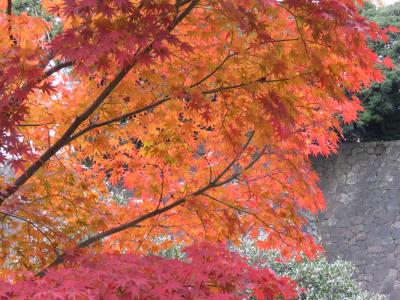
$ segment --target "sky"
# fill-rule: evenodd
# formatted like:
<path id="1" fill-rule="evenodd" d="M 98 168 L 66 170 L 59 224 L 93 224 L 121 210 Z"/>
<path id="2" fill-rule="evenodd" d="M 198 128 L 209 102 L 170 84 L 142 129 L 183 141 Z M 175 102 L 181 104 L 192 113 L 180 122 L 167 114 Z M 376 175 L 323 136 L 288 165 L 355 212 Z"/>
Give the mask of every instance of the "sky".
<path id="1" fill-rule="evenodd" d="M 399 1 L 400 0 L 383 0 L 382 2 L 386 5 L 392 4 Z"/>

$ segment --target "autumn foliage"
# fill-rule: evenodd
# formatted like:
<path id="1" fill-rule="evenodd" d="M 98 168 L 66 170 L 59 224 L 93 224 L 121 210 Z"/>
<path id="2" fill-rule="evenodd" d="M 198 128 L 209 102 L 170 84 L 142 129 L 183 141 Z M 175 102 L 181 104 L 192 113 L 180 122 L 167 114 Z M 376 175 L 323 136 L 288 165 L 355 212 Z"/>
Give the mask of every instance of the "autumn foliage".
<path id="1" fill-rule="evenodd" d="M 228 299 L 255 296 L 259 299 L 274 299 L 280 297 L 291 299 L 297 295 L 294 282 L 287 278 L 278 278 L 270 271 L 266 269 L 260 270 L 251 269 L 238 255 L 228 251 L 225 247 L 215 247 L 206 242 L 186 248 L 188 263 L 173 259 L 164 259 L 154 256 L 137 257 L 131 254 L 101 254 L 96 256 L 80 257 L 67 264 L 68 267 L 60 270 L 50 270 L 43 279 L 27 278 L 19 281 L 15 284 L 0 283 L 0 296 L 21 299 L 191 299 Z"/>
<path id="2" fill-rule="evenodd" d="M 149 297 L 147 287 L 160 286 L 166 289 L 154 291 L 154 297 L 176 293 L 185 298 L 211 297 L 250 287 L 259 298 L 272 298 L 279 294 L 289 299 L 293 296 L 293 284 L 266 271 L 250 270 L 242 261 L 223 250 L 212 250 L 212 245 L 189 248 L 190 263 L 135 256 L 166 247 L 172 242 L 236 242 L 244 234 L 265 236 L 260 246 L 280 249 L 288 256 L 303 252 L 311 256 L 320 248 L 302 231 L 307 222 L 302 211 L 316 213 L 324 208 L 324 201 L 309 161 L 309 155 L 327 155 L 336 149 L 341 122 L 353 121 L 362 107 L 353 93 L 373 82 L 381 80 L 381 74 L 374 67 L 378 62 L 390 67 L 388 59 L 381 61 L 366 45 L 366 38 L 385 39 L 385 32 L 358 14 L 359 3 L 349 0 L 228 0 L 157 0 L 153 1 L 117 0 L 42 0 L 42 7 L 52 19 L 50 23 L 38 17 L 12 13 L 12 1 L 2 1 L 0 20 L 0 162 L 12 166 L 14 174 L 0 178 L 1 230 L 1 261 L 5 278 L 18 271 L 27 270 L 45 275 L 41 280 L 26 279 L 9 288 L 16 292 L 28 285 L 32 292 L 63 294 L 67 288 L 87 296 L 93 292 L 94 298 L 111 293 L 116 297 Z M 69 260 L 67 253 L 75 253 L 79 249 L 87 249 L 80 264 L 67 263 L 65 269 L 54 268 Z M 159 235 L 172 237 L 166 243 L 154 243 Z M 62 30 L 51 34 L 51 25 L 62 23 Z M 137 276 L 143 287 L 131 281 L 132 276 Z M 217 277 L 223 267 L 224 277 Z M 159 277 L 154 275 L 153 269 L 158 269 Z M 125 255 L 108 254 L 116 251 Z"/>

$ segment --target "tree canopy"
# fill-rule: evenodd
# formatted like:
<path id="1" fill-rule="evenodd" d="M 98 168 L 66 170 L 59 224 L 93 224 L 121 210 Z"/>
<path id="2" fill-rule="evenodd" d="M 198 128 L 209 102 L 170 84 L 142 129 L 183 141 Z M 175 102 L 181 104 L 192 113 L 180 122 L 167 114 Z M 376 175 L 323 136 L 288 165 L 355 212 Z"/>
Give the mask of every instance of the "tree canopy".
<path id="1" fill-rule="evenodd" d="M 385 43 L 381 41 L 372 41 L 369 43 L 370 47 L 375 53 L 381 57 L 391 57 L 394 66 L 384 69 L 385 81 L 374 83 L 371 87 L 362 91 L 359 96 L 362 101 L 364 111 L 360 114 L 359 118 L 354 124 L 350 125 L 345 128 L 345 135 L 348 141 L 355 141 L 359 140 L 363 141 L 374 140 L 393 140 L 400 139 L 400 41 L 400 33 L 394 32 L 389 34 L 389 41 Z M 400 27 L 400 1 L 389 6 L 377 7 L 368 2 L 361 12 L 364 16 L 380 25 L 383 28 L 391 26 Z"/>
<path id="2" fill-rule="evenodd" d="M 390 58 L 378 56 L 367 47 L 367 38 L 387 40 L 387 33 L 397 29 L 390 27 L 383 30 L 358 14 L 359 3 L 349 0 L 312 1 L 306 0 L 220 0 L 168 0 L 146 1 L 114 0 L 42 0 L 43 14 L 13 13 L 13 1 L 2 1 L 0 23 L 0 163 L 13 167 L 13 175 L 2 177 L 0 181 L 2 275 L 6 277 L 21 271 L 37 272 L 58 287 L 66 271 L 53 270 L 62 263 L 74 274 L 84 273 L 73 264 L 73 258 L 80 254 L 88 258 L 91 277 L 104 276 L 101 269 L 109 266 L 99 258 L 118 252 L 107 263 L 121 266 L 123 273 L 125 259 L 147 264 L 155 261 L 138 261 L 130 255 L 154 252 L 175 242 L 191 245 L 206 240 L 211 243 L 238 242 L 242 235 L 263 236 L 259 244 L 267 248 L 279 248 L 285 257 L 305 254 L 311 256 L 320 249 L 303 229 L 307 222 L 303 212 L 317 213 L 324 208 L 323 198 L 309 160 L 309 155 L 326 155 L 336 150 L 341 120 L 352 122 L 361 108 L 357 91 L 383 79 L 375 65 L 390 67 Z M 205 275 L 201 282 L 212 283 L 207 293 L 233 293 L 235 286 L 243 287 L 242 280 L 228 288 L 212 275 Z M 254 293 L 259 298 L 280 295 L 290 298 L 291 285 L 286 281 L 285 289 L 278 285 L 272 292 L 255 288 Z M 280 282 L 278 278 L 248 271 L 244 282 Z M 111 280 L 108 286 L 115 297 L 128 297 L 127 290 Z M 22 283 L 50 290 L 42 281 L 27 280 Z M 214 251 L 220 262 L 230 258 L 228 253 Z M 195 252 L 201 258 L 207 247 L 200 246 Z M 179 284 L 187 285 L 186 281 L 178 280 L 175 291 L 180 291 Z M 11 293 L 20 293 L 19 285 L 13 285 Z M 71 293 L 86 287 L 74 285 Z M 102 280 L 90 281 L 97 286 Z"/>

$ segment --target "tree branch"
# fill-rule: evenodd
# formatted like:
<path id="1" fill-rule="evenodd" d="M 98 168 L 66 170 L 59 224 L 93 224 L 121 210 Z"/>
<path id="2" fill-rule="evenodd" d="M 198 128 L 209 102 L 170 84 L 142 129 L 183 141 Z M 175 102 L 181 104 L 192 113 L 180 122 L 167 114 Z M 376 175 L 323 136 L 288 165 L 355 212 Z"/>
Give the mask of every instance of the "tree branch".
<path id="1" fill-rule="evenodd" d="M 55 124 L 52 122 L 48 123 L 38 123 L 22 124 L 18 124 L 15 126 L 20 127 L 35 127 L 44 126 L 52 124 Z"/>
<path id="2" fill-rule="evenodd" d="M 241 153 L 218 175 L 215 179 L 211 181 L 211 184 L 216 184 L 229 170 L 238 160 L 245 149 L 247 148 L 251 141 L 254 136 L 255 131 L 251 131 L 250 135 L 247 141 L 242 149 L 243 149 Z"/>
<path id="3" fill-rule="evenodd" d="M 1 211 L 0 210 L 0 214 L 23 221 L 29 224 L 30 225 L 45 237 L 45 239 L 47 239 L 51 246 L 52 246 L 53 250 L 58 257 L 59 254 L 57 248 L 54 243 L 50 238 L 44 231 L 40 229 L 38 225 L 37 225 L 32 221 L 24 217 L 19 216 L 14 214 Z"/>
<path id="4" fill-rule="evenodd" d="M 142 112 L 148 111 L 168 101 L 173 99 L 169 96 L 165 96 L 164 98 L 159 100 L 141 108 L 106 121 L 101 122 L 92 124 L 72 135 L 70 137 L 65 144 L 67 144 L 72 141 L 90 131 L 94 129 L 114 123 L 133 116 Z M 210 94 L 218 92 L 223 90 L 227 90 L 246 86 L 247 85 L 255 83 L 272 83 L 290 80 L 297 77 L 308 74 L 306 73 L 286 78 L 271 80 L 266 80 L 266 76 L 253 81 L 231 86 L 226 86 L 215 89 L 203 91 L 202 94 Z M 200 81 L 190 86 L 192 88 L 200 84 L 218 70 L 223 63 L 221 63 L 218 67 Z M 223 60 L 226 61 L 227 59 Z"/>
<path id="5" fill-rule="evenodd" d="M 253 216 L 253 217 L 261 223 L 268 228 L 269 228 L 277 233 L 282 241 L 287 245 L 288 245 L 286 241 L 282 238 L 283 233 L 269 224 L 268 224 L 257 215 L 257 214 L 232 204 L 224 201 L 212 196 L 205 193 L 202 193 L 202 195 L 207 197 L 212 200 L 226 206 L 231 208 L 239 212 L 241 212 L 245 214 Z"/>
<path id="6" fill-rule="evenodd" d="M 68 143 L 83 135 L 93 129 L 112 124 L 113 123 L 118 122 L 124 119 L 129 118 L 133 116 L 142 112 L 150 110 L 172 99 L 170 96 L 166 96 L 160 100 L 148 105 L 144 107 L 128 113 L 122 115 L 109 120 L 98 123 L 93 124 L 87 127 L 72 135 L 67 142 Z M 236 53 L 232 53 L 227 56 L 214 70 L 199 81 L 191 85 L 189 88 L 193 88 L 199 85 L 203 82 L 209 78 L 219 70 L 228 59 L 236 55 Z M 188 1 L 184 1 L 187 3 Z"/>
<path id="7" fill-rule="evenodd" d="M 0 195 L 0 205 L 9 197 L 15 193 L 18 189 L 21 186 L 34 174 L 59 150 L 64 146 L 65 146 L 70 137 L 80 125 L 84 121 L 97 109 L 122 80 L 132 68 L 135 64 L 131 64 L 131 65 L 119 72 L 119 73 L 114 79 L 89 107 L 80 115 L 76 117 L 72 123 L 60 138 L 49 148 L 23 173 L 15 180 L 14 184 L 10 186 L 4 191 Z"/>
<path id="8" fill-rule="evenodd" d="M 204 95 L 217 93 L 223 91 L 237 88 L 241 88 L 252 84 L 259 83 L 270 83 L 283 82 L 291 80 L 298 77 L 306 75 L 311 73 L 307 72 L 309 73 L 304 73 L 289 77 L 277 79 L 268 79 L 264 76 L 259 78 L 255 80 L 237 84 L 234 85 L 222 86 L 214 89 L 203 91 L 202 92 Z"/>
<path id="9" fill-rule="evenodd" d="M 169 211 L 178 206 L 183 204 L 188 201 L 192 198 L 203 194 L 207 191 L 223 185 L 237 178 L 241 175 L 241 171 L 232 175 L 224 181 L 220 182 L 210 182 L 206 185 L 187 195 L 161 208 L 158 207 L 152 211 L 141 216 L 131 221 L 126 223 L 109 229 L 100 233 L 96 234 L 81 242 L 77 244 L 76 249 L 85 248 L 107 237 L 133 227 L 137 226 L 141 223 L 145 221 L 161 214 L 165 212 Z M 65 256 L 64 254 L 57 257 L 52 263 L 37 274 L 37 276 L 42 277 L 47 273 L 48 269 L 52 267 L 61 264 L 64 260 Z M 265 146 L 262 151 L 242 170 L 247 170 L 255 164 L 261 157 L 265 153 Z M 243 147 L 243 151 L 251 144 L 247 142 Z M 236 162 L 238 158 L 236 158 L 227 166 L 232 165 Z M 218 179 L 223 177 L 218 175 Z"/>
<path id="10" fill-rule="evenodd" d="M 213 71 L 203 78 L 197 82 L 191 85 L 190 88 L 191 88 L 195 87 L 199 85 L 205 81 L 217 72 L 225 63 L 228 59 L 238 54 L 236 53 L 230 53 L 232 54 L 228 54 L 225 58 Z"/>
<path id="11" fill-rule="evenodd" d="M 251 168 L 252 168 L 255 163 L 264 155 L 267 148 L 267 146 L 264 146 L 263 148 L 249 164 L 244 168 L 242 172 L 250 169 Z M 241 172 L 238 172 L 232 175 L 232 176 L 221 182 L 216 183 L 212 186 L 217 187 L 218 187 L 226 184 L 239 177 L 240 177 L 241 173 Z"/>
<path id="12" fill-rule="evenodd" d="M 175 19 L 173 23 L 171 24 L 170 29 L 171 30 L 183 20 L 195 7 L 199 2 L 201 0 L 192 0 L 186 9 L 176 18 Z M 187 1 L 183 1 L 180 5 L 180 6 L 184 5 L 189 2 Z"/>
<path id="13" fill-rule="evenodd" d="M 12 0 L 7 0 L 7 6 L 6 11 L 7 15 L 11 16 L 12 14 Z"/>
<path id="14" fill-rule="evenodd" d="M 71 136 L 66 143 L 68 143 L 74 140 L 88 132 L 96 128 L 112 124 L 112 123 L 119 122 L 124 119 L 129 118 L 133 116 L 142 112 L 148 111 L 170 100 L 171 100 L 170 96 L 165 98 L 148 105 L 141 108 L 109 120 L 103 122 L 97 123 L 92 124 L 72 135 Z"/>
<path id="15" fill-rule="evenodd" d="M 69 67 L 73 65 L 73 62 L 71 61 L 65 61 L 67 62 L 62 62 L 57 64 L 46 71 L 45 71 L 43 75 L 40 79 L 40 81 L 41 81 L 49 77 L 60 70 L 64 68 Z"/>
<path id="16" fill-rule="evenodd" d="M 114 90 L 136 64 L 137 62 L 136 58 L 133 58 L 132 62 L 118 73 L 115 77 L 102 92 L 83 113 L 76 117 L 72 123 L 60 138 L 49 148 L 27 169 L 15 180 L 14 184 L 2 191 L 0 191 L 0 205 L 12 195 L 48 161 L 58 151 L 67 144 L 73 134 L 84 121 L 88 119 L 91 115 L 105 100 Z M 190 12 L 194 7 L 198 4 L 199 0 L 192 0 L 188 6 L 167 29 L 167 31 L 172 31 Z M 136 55 L 149 53 L 153 48 L 154 41 L 142 50 L 138 52 Z"/>

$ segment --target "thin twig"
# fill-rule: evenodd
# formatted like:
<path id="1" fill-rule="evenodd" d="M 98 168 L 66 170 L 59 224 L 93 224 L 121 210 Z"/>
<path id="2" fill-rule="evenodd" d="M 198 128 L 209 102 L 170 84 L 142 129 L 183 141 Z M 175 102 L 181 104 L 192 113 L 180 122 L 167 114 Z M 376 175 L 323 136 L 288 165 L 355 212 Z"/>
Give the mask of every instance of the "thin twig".
<path id="1" fill-rule="evenodd" d="M 136 226 L 145 221 L 152 218 L 171 210 L 187 202 L 194 197 L 198 196 L 202 194 L 211 189 L 215 188 L 233 180 L 242 174 L 239 172 L 233 175 L 222 182 L 213 182 L 206 185 L 187 195 L 182 197 L 175 201 L 161 208 L 154 209 L 154 210 L 143 215 L 133 220 L 94 235 L 81 242 L 77 244 L 76 248 L 85 248 L 107 237 L 125 230 Z M 36 275 L 41 277 L 46 274 L 48 269 L 59 264 L 63 262 L 65 255 L 60 255 L 49 265 Z M 242 170 L 244 171 L 253 166 L 261 157 L 265 150 L 263 150 Z M 249 143 L 246 143 L 244 147 L 248 147 Z M 237 161 L 236 157 L 233 162 Z M 233 165 L 232 161 L 229 165 Z M 220 178 L 223 176 L 216 176 Z"/>
<path id="2" fill-rule="evenodd" d="M 0 210 L 0 214 L 2 214 L 5 216 L 7 216 L 13 218 L 18 219 L 25 222 L 29 224 L 44 236 L 49 242 L 53 249 L 53 250 L 57 256 L 59 255 L 58 251 L 54 243 L 47 234 L 43 231 L 32 221 L 24 217 L 19 216 L 14 214 L 1 211 Z"/>
<path id="3" fill-rule="evenodd" d="M 242 149 L 242 150 L 237 156 L 222 172 L 213 180 L 212 180 L 211 184 L 216 184 L 230 169 L 240 158 L 240 155 L 242 155 L 243 151 L 247 148 L 251 141 L 254 136 L 255 131 L 251 131 L 247 141 L 246 142 Z"/>
<path id="4" fill-rule="evenodd" d="M 204 95 L 217 93 L 222 91 L 240 88 L 253 84 L 262 83 L 260 84 L 269 83 L 285 82 L 296 78 L 302 76 L 306 75 L 311 73 L 307 72 L 309 73 L 302 73 L 294 76 L 276 79 L 268 79 L 268 78 L 264 76 L 259 78 L 255 80 L 250 81 L 233 85 L 221 86 L 217 88 L 204 91 L 202 91 L 202 95 L 203 93 Z"/>
<path id="5" fill-rule="evenodd" d="M 269 224 L 268 224 L 257 215 L 257 213 L 254 213 L 244 209 L 240 207 L 238 207 L 230 203 L 224 201 L 205 193 L 203 193 L 201 194 L 209 198 L 214 201 L 229 207 L 235 210 L 243 213 L 252 216 L 260 222 L 265 226 L 278 233 L 279 236 L 282 241 L 287 245 L 289 245 L 284 240 L 281 235 L 282 234 L 284 234 Z"/>
<path id="6" fill-rule="evenodd" d="M 219 71 L 228 59 L 238 54 L 236 53 L 231 53 L 227 55 L 221 63 L 217 65 L 217 66 L 213 71 L 197 82 L 191 85 L 190 88 L 193 88 L 199 85 L 208 79 L 218 71 Z"/>

